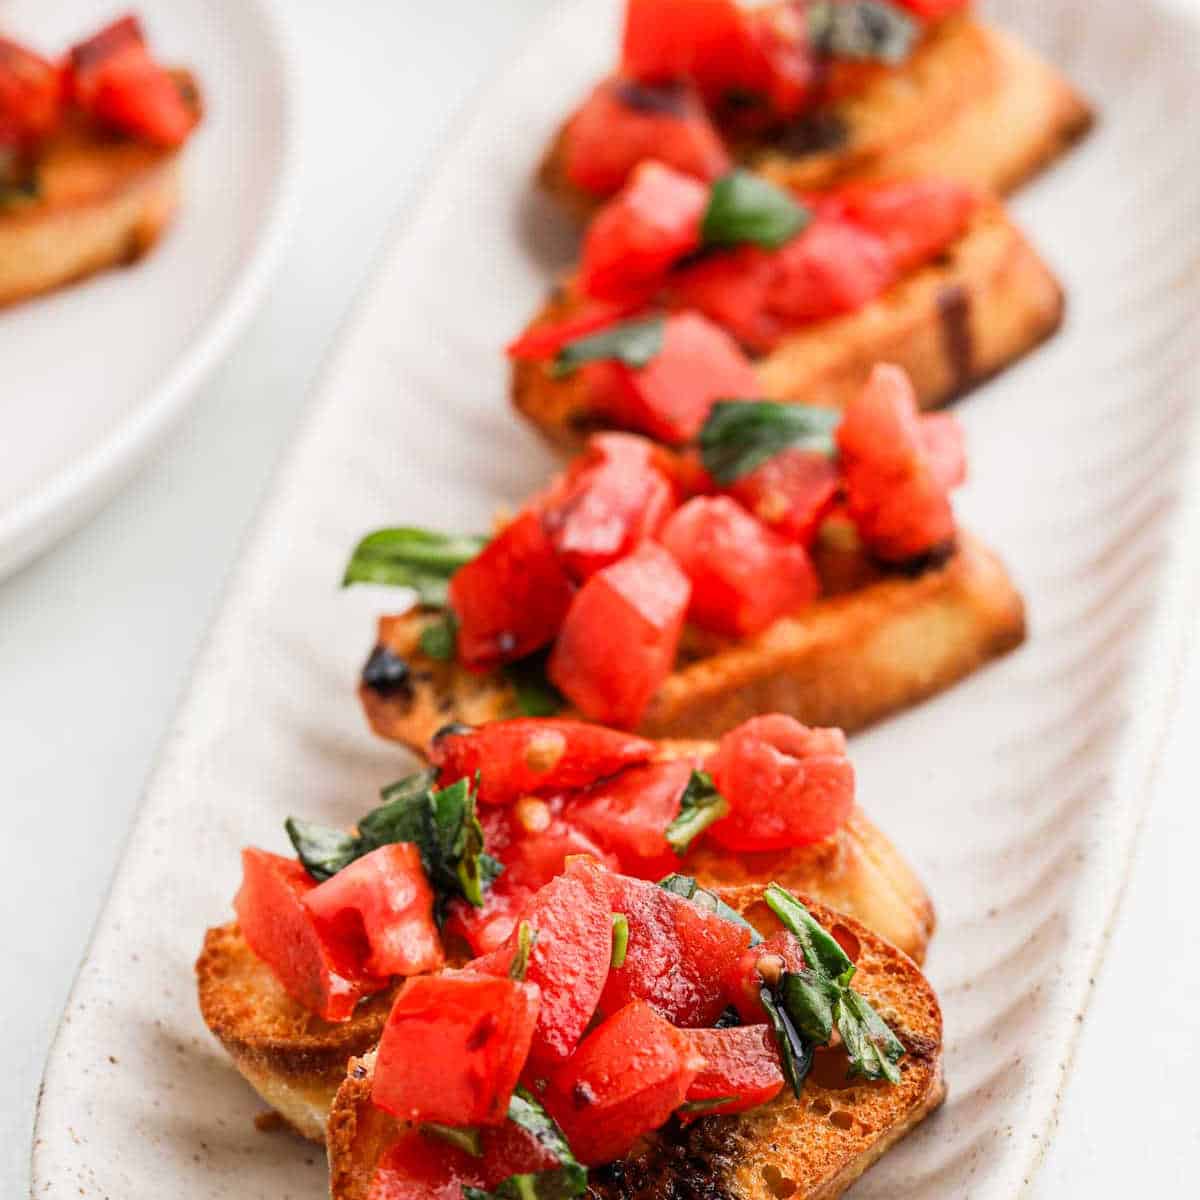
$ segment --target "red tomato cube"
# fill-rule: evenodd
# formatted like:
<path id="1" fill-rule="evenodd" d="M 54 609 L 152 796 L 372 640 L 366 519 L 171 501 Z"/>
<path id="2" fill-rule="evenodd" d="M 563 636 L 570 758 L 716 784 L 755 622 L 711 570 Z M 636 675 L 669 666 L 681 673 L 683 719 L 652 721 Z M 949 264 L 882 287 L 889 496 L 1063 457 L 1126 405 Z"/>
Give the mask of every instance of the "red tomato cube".
<path id="1" fill-rule="evenodd" d="M 633 77 L 650 83 L 692 77 L 700 60 L 717 58 L 721 52 L 737 46 L 744 38 L 745 20 L 737 0 L 628 0 L 622 44 L 622 60 L 625 70 Z"/>
<path id="2" fill-rule="evenodd" d="M 669 553 L 654 543 L 645 543 L 636 553 L 617 562 L 592 576 L 577 594 L 549 659 L 548 674 L 553 683 L 589 719 L 622 728 L 635 728 L 652 698 L 673 668 L 690 594 L 690 582 Z"/>
<path id="3" fill-rule="evenodd" d="M 783 1089 L 784 1081 L 778 1047 L 771 1029 L 766 1023 L 722 1029 L 700 1029 L 689 1031 L 688 1037 L 706 1063 L 687 1091 L 687 1103 L 705 1105 L 701 1111 L 680 1115 L 685 1124 L 702 1116 L 741 1112 L 769 1102 Z M 710 1102 L 727 1097 L 729 1102 L 710 1107 Z"/>
<path id="4" fill-rule="evenodd" d="M 409 842 L 383 846 L 354 862 L 304 895 L 303 903 L 315 917 L 321 933 L 329 942 L 341 945 L 374 976 L 413 975 L 440 969 L 444 960 L 439 933 L 433 918 L 434 895 L 427 880 L 417 846 Z"/>
<path id="5" fill-rule="evenodd" d="M 840 483 L 837 466 L 827 455 L 790 447 L 774 455 L 752 471 L 742 476 L 730 486 L 729 493 L 757 518 L 783 536 L 808 548 L 812 546 L 822 523 L 833 509 Z"/>
<path id="6" fill-rule="evenodd" d="M 854 769 L 846 754 L 844 733 L 836 729 L 809 729 L 788 716 L 775 714 L 752 719 L 723 736 L 707 767 L 717 788 L 730 804 L 731 813 L 708 828 L 708 836 L 727 849 L 739 851 L 775 850 L 819 842 L 837 831 L 854 808 Z"/>
<path id="7" fill-rule="evenodd" d="M 486 804 L 510 804 L 527 795 L 546 795 L 583 787 L 631 765 L 649 760 L 657 751 L 654 743 L 639 737 L 579 721 L 554 718 L 520 718 L 494 722 L 464 733 L 453 728 L 434 739 L 429 758 L 439 769 L 439 785 L 445 787 L 463 778 L 479 777 L 479 800 Z"/>
<path id="8" fill-rule="evenodd" d="M 971 0 L 895 0 L 898 4 L 920 17 L 929 20 L 935 20 L 966 8 Z"/>
<path id="9" fill-rule="evenodd" d="M 555 1071 L 544 1099 L 546 1107 L 562 1128 L 577 1158 L 588 1166 L 600 1165 L 625 1155 L 640 1136 L 663 1125 L 682 1101 L 704 1062 L 687 1037 L 642 1002 L 634 1001 L 596 1028 L 583 1042 L 574 1055 Z"/>
<path id="10" fill-rule="evenodd" d="M 480 1188 L 486 1186 L 482 1161 L 443 1138 L 412 1129 L 401 1132 L 379 1159 L 369 1185 L 366 1200 L 462 1200 L 464 1186 Z"/>
<path id="11" fill-rule="evenodd" d="M 750 930 L 653 884 L 618 875 L 610 878 L 612 910 L 627 915 L 628 941 L 624 964 L 610 972 L 598 1008 L 602 1015 L 612 1014 L 633 1000 L 645 1001 L 672 1024 L 683 1027 L 711 1026 L 727 1005 L 724 975 L 750 945 Z"/>
<path id="12" fill-rule="evenodd" d="M 449 602 L 459 622 L 457 653 L 466 666 L 484 669 L 521 658 L 553 641 L 571 602 L 573 588 L 536 513 L 526 511 L 510 523 L 476 558 L 456 571 L 449 584 Z"/>
<path id="13" fill-rule="evenodd" d="M 806 548 L 773 532 L 729 497 L 696 497 L 681 507 L 665 525 L 659 537 L 693 583 L 689 618 L 704 629 L 734 637 L 754 636 L 783 616 L 792 613 L 815 600 L 819 592 L 819 581 Z"/>
<path id="14" fill-rule="evenodd" d="M 673 311 L 696 311 L 731 334 L 743 345 L 753 350 L 768 351 L 779 336 L 778 322 L 766 313 L 767 301 L 776 272 L 775 258 L 771 253 L 757 246 L 743 245 L 699 258 L 696 262 L 679 268 L 672 272 L 667 284 L 666 301 Z"/>
<path id="15" fill-rule="evenodd" d="M 632 298 L 647 300 L 657 292 L 672 264 L 701 246 L 701 224 L 709 201 L 709 189 L 703 182 L 652 160 L 638 167 L 621 193 L 607 204 L 592 221 L 584 238 L 578 280 L 582 293 L 601 300 L 620 301 Z"/>
<path id="16" fill-rule="evenodd" d="M 864 390 L 847 405 L 836 434 L 849 512 L 865 544 L 879 558 L 889 562 L 907 562 L 952 544 L 955 533 L 955 521 L 946 486 L 925 447 L 913 386 L 902 368 L 882 364 L 875 367 Z"/>
<path id="17" fill-rule="evenodd" d="M 325 939 L 312 912 L 302 902 L 317 886 L 298 861 L 249 847 L 242 852 L 243 881 L 234 903 L 240 929 L 252 951 L 269 966 L 286 992 L 305 1008 L 328 1022 L 348 1021 L 361 998 L 386 986 L 387 979 L 373 979 L 336 944 Z"/>
<path id="18" fill-rule="evenodd" d="M 920 416 L 919 440 L 933 477 L 942 488 L 949 491 L 963 484 L 967 475 L 967 463 L 964 431 L 957 417 L 950 413 L 934 413 Z"/>
<path id="19" fill-rule="evenodd" d="M 62 83 L 59 71 L 52 63 L 10 39 L 0 36 L 0 148 L 28 151 L 57 128 L 62 112 Z"/>
<path id="20" fill-rule="evenodd" d="M 671 444 L 682 444 L 695 438 L 717 400 L 755 397 L 761 388 L 752 365 L 729 334 L 699 314 L 688 312 L 668 316 L 661 350 L 646 366 L 636 370 L 621 364 L 615 364 L 614 388 L 597 398 L 617 424 Z"/>
<path id="21" fill-rule="evenodd" d="M 406 981 L 395 1000 L 379 1045 L 372 1094 L 375 1104 L 402 1120 L 439 1122 L 455 1126 L 497 1125 L 505 1121 L 509 1102 L 527 1058 L 538 1016 L 539 996 L 537 985 L 505 978 L 460 973 L 418 976 Z"/>

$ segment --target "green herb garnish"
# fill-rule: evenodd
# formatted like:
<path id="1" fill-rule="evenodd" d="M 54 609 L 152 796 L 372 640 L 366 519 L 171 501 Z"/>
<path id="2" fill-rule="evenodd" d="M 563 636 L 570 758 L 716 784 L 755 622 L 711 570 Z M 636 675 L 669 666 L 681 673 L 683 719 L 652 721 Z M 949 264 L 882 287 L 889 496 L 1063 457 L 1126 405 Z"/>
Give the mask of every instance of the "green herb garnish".
<path id="1" fill-rule="evenodd" d="M 524 717 L 547 717 L 557 715 L 566 705 L 564 698 L 549 680 L 545 671 L 550 651 L 546 649 L 506 665 L 503 670 L 504 676 L 513 689 L 518 710 Z"/>
<path id="2" fill-rule="evenodd" d="M 784 1077 L 797 1097 L 801 1095 L 804 1081 L 813 1066 L 815 1044 L 804 1037 L 793 1023 L 788 1012 L 770 988 L 764 985 L 760 990 L 760 996 L 773 1029 L 779 1050 Z"/>
<path id="3" fill-rule="evenodd" d="M 702 222 L 702 240 L 708 246 L 732 246 L 750 243 L 768 249 L 776 249 L 786 244 L 811 222 L 812 213 L 786 190 L 747 170 L 737 169 L 718 179 L 712 186 L 709 203 Z"/>
<path id="4" fill-rule="evenodd" d="M 481 1157 L 483 1153 L 480 1130 L 474 1128 L 449 1126 L 440 1123 L 428 1122 L 421 1125 L 422 1131 L 448 1142 L 473 1157 Z"/>
<path id="5" fill-rule="evenodd" d="M 698 442 L 705 470 L 721 485 L 731 484 L 783 450 L 794 448 L 832 457 L 835 452 L 833 434 L 842 416 L 837 410 L 800 404 L 791 404 L 772 401 L 728 400 L 715 403 L 699 434 Z"/>
<path id="6" fill-rule="evenodd" d="M 876 61 L 891 65 L 903 62 L 910 54 L 919 32 L 918 24 L 909 15 L 887 0 L 821 0 L 809 7 L 809 42 L 818 55 L 860 61 Z"/>
<path id="7" fill-rule="evenodd" d="M 710 775 L 702 771 L 693 771 L 682 796 L 680 812 L 665 830 L 666 840 L 678 855 L 686 854 L 695 838 L 712 824 L 729 813 L 729 802 L 717 791 Z"/>
<path id="8" fill-rule="evenodd" d="M 624 322 L 568 343 L 559 350 L 553 362 L 552 373 L 556 378 L 567 377 L 585 363 L 599 361 L 618 361 L 631 368 L 640 369 L 654 359 L 662 349 L 665 332 L 665 317 L 656 316 Z"/>
<path id="9" fill-rule="evenodd" d="M 344 574 L 342 584 L 373 583 L 414 589 L 423 606 L 440 608 L 446 605 L 448 580 L 461 567 L 475 558 L 488 542 L 486 538 L 471 536 L 445 535 L 418 528 L 404 527 L 378 530 L 364 537 L 355 548 Z"/>
<path id="10" fill-rule="evenodd" d="M 679 1115 L 694 1117 L 706 1114 L 736 1100 L 736 1096 L 724 1096 L 703 1100 L 686 1102 L 676 1110 Z"/>
<path id="11" fill-rule="evenodd" d="M 694 903 L 699 907 L 712 912 L 722 918 L 746 929 L 751 934 L 750 945 L 756 945 L 762 942 L 762 937 L 748 921 L 723 901 L 713 892 L 698 885 L 694 878 L 676 873 L 668 876 L 659 882 L 659 887 Z"/>
<path id="12" fill-rule="evenodd" d="M 611 966 L 614 970 L 623 967 L 627 955 L 629 935 L 629 928 L 627 916 L 621 913 L 612 913 L 612 941 Z"/>
<path id="13" fill-rule="evenodd" d="M 517 948 L 509 968 L 509 978 L 518 981 L 524 981 L 527 972 L 530 953 L 537 939 L 537 933 L 528 921 L 522 920 L 518 927 Z"/>
<path id="14" fill-rule="evenodd" d="M 438 661 L 452 661 L 456 655 L 458 622 L 453 610 L 445 609 L 422 629 L 419 639 L 420 648 L 429 657 Z"/>

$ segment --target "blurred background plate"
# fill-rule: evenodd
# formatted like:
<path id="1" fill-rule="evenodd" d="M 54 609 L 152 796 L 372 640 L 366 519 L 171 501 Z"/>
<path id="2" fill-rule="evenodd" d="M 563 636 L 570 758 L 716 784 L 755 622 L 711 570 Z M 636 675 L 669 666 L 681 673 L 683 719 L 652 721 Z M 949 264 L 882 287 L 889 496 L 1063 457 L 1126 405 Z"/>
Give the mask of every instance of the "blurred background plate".
<path id="1" fill-rule="evenodd" d="M 154 253 L 132 268 L 108 272 L 44 298 L 0 311 L 0 576 L 16 569 L 93 513 L 140 464 L 186 407 L 202 378 L 222 357 L 261 296 L 279 247 L 292 158 L 291 107 L 287 58 L 269 5 L 260 0 L 142 0 L 138 7 L 154 49 L 166 62 L 194 68 L 205 92 L 206 119 L 184 153 L 184 199 L 178 218 Z M 54 55 L 124 10 L 90 0 L 12 0 L 0 4 L 0 29 Z"/>

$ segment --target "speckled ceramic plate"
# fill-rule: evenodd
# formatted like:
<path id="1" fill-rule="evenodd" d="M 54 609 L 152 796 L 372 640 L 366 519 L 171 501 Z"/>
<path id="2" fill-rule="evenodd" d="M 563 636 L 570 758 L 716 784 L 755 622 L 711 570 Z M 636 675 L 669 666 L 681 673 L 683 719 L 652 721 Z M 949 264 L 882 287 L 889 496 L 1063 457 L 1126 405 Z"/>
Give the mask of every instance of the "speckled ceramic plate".
<path id="1" fill-rule="evenodd" d="M 1187 115 L 1200 109 L 1200 29 L 1180 6 L 1008 0 L 993 13 L 1047 52 L 1101 104 L 1102 124 L 1084 146 L 1019 196 L 1016 210 L 1071 288 L 1070 318 L 1059 339 L 961 405 L 974 457 L 961 515 L 1002 550 L 1031 602 L 1032 638 L 1023 650 L 936 700 L 854 741 L 864 804 L 922 871 L 942 916 L 928 968 L 945 1004 L 950 1103 L 865 1178 L 856 1197 L 1011 1198 L 1027 1187 L 1049 1129 L 1147 794 L 1195 591 L 1200 522 L 1185 435 L 1196 376 L 1195 318 L 1200 299 L 1200 142 Z M 348 822 L 376 786 L 407 768 L 401 753 L 368 737 L 352 694 L 380 595 L 339 593 L 336 582 L 347 551 L 361 530 L 393 519 L 471 528 L 545 478 L 549 458 L 506 405 L 500 347 L 536 302 L 558 234 L 526 185 L 541 144 L 571 96 L 610 56 L 615 1 L 576 0 L 558 12 L 488 93 L 398 238 L 344 341 L 250 546 L 164 755 L 48 1064 L 33 1156 L 36 1196 L 321 1197 L 326 1180 L 319 1150 L 253 1129 L 258 1104 L 205 1031 L 196 1010 L 191 968 L 205 925 L 227 919 L 243 843 L 284 848 L 281 819 L 294 809 Z"/>

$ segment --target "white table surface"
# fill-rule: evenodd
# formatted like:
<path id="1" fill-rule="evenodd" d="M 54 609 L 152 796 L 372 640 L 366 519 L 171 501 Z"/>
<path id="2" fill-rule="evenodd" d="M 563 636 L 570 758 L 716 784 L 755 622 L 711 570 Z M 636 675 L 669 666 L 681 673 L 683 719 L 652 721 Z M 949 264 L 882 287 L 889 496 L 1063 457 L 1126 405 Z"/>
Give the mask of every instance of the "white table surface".
<path id="1" fill-rule="evenodd" d="M 8 966 L 0 993 L 5 1069 L 0 1072 L 0 1196 L 27 1194 L 30 1126 L 44 1057 L 154 760 L 247 529 L 340 324 L 370 269 L 391 221 L 419 184 L 454 116 L 503 54 L 555 0 L 341 0 L 285 0 L 300 66 L 302 167 L 296 229 L 277 282 L 245 337 L 157 460 L 92 524 L 0 588 L 0 779 L 7 825 L 0 883 L 0 950 Z M 1192 1094 L 1200 1069 L 1200 945 L 1194 918 L 1200 910 L 1200 807 L 1195 800 L 1199 750 L 1192 735 L 1200 715 L 1200 666 L 1191 665 L 1184 684 L 1180 719 L 1140 843 L 1122 914 L 1085 1025 L 1058 1127 L 1044 1132 L 1049 1151 L 1032 1196 L 1189 1195 L 1200 1129 Z"/>

